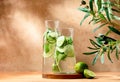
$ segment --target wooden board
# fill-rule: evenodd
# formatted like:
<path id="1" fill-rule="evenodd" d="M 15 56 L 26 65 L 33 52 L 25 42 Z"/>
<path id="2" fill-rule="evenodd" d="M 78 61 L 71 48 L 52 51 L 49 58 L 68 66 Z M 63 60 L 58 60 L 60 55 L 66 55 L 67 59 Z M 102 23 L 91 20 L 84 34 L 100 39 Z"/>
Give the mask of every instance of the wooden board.
<path id="1" fill-rule="evenodd" d="M 44 78 L 55 79 L 76 79 L 83 78 L 83 75 L 81 74 L 42 74 L 43 79 Z"/>

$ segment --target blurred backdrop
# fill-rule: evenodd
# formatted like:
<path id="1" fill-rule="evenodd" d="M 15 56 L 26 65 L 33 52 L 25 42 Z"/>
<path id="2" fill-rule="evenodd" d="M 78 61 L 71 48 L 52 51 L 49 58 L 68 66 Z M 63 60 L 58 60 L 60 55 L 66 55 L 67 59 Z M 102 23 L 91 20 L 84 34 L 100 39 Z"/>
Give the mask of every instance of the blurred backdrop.
<path id="1" fill-rule="evenodd" d="M 87 47 L 90 46 L 89 39 L 92 38 L 100 32 L 104 34 L 105 28 L 101 29 L 95 33 L 92 32 L 95 26 L 89 25 L 87 20 L 86 20 L 81 27 L 79 24 L 81 19 L 83 18 L 84 14 L 77 9 L 80 5 L 81 0 L 0 0 L 0 71 L 2 72 L 15 71 L 13 72 L 20 71 L 40 71 L 41 73 L 42 63 L 42 56 L 43 52 L 42 48 L 43 42 L 43 34 L 45 30 L 44 21 L 48 19 L 53 20 L 59 20 L 60 22 L 60 27 L 65 28 L 69 27 L 73 27 L 74 29 L 74 44 L 76 56 L 77 61 L 81 61 L 86 62 L 89 66 L 90 69 L 94 71 L 120 71 L 120 61 L 116 60 L 114 55 L 113 53 L 112 58 L 114 63 L 110 63 L 106 57 L 104 65 L 103 63 L 102 65 L 98 59 L 97 63 L 93 66 L 91 64 L 92 60 L 94 56 L 88 56 L 81 54 L 84 52 L 88 51 Z M 113 36 L 117 38 L 119 37 L 116 35 L 111 35 Z"/>

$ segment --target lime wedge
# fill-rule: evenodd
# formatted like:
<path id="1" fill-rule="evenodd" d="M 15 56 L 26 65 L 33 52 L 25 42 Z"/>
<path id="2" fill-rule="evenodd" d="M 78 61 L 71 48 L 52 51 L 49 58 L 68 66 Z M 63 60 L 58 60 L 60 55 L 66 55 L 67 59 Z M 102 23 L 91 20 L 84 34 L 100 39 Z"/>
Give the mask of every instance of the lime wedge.
<path id="1" fill-rule="evenodd" d="M 55 32 L 52 32 L 48 33 L 48 37 L 49 36 L 53 38 L 55 38 L 59 35 Z"/>
<path id="2" fill-rule="evenodd" d="M 65 40 L 65 36 L 61 36 L 57 38 L 57 46 L 60 47 L 64 44 Z"/>
<path id="3" fill-rule="evenodd" d="M 62 48 L 58 47 L 56 47 L 56 50 L 60 52 L 60 53 L 64 53 L 66 51 L 66 47 Z"/>
<path id="4" fill-rule="evenodd" d="M 46 35 L 47 42 L 48 41 L 50 43 L 55 43 L 56 41 L 56 34 L 53 32 L 49 33 Z"/>
<path id="5" fill-rule="evenodd" d="M 74 49 L 72 45 L 66 45 L 65 54 L 69 57 L 74 57 Z"/>
<path id="6" fill-rule="evenodd" d="M 89 79 L 94 78 L 95 77 L 95 73 L 92 71 L 88 69 L 85 69 L 84 72 L 84 76 Z"/>

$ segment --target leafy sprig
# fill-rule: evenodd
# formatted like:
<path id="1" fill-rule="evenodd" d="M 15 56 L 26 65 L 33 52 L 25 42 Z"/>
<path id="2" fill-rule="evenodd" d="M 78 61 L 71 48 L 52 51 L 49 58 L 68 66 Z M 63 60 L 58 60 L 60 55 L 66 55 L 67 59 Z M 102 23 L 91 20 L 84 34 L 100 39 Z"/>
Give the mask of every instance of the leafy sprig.
<path id="1" fill-rule="evenodd" d="M 110 55 L 112 55 L 109 53 L 113 53 L 114 50 L 116 54 L 116 58 L 119 59 L 119 55 L 120 53 L 119 52 L 120 40 L 116 40 L 112 38 L 108 37 L 104 35 L 100 35 L 99 37 L 95 37 L 96 39 L 96 41 L 95 41 L 91 39 L 90 38 L 90 43 L 94 46 L 92 47 L 87 47 L 91 50 L 93 51 L 89 52 L 86 52 L 83 54 L 88 55 L 95 55 L 95 59 L 94 57 L 92 64 L 94 65 L 96 62 L 96 61 L 98 58 L 99 56 L 101 59 L 101 63 L 104 63 L 104 55 L 107 55 L 108 59 L 112 62 L 110 63 L 113 63 L 112 59 Z"/>
<path id="2" fill-rule="evenodd" d="M 85 52 L 84 54 L 88 55 L 92 55 L 94 54 L 95 56 L 92 63 L 94 65 L 99 57 L 100 57 L 101 61 L 101 63 L 104 63 L 104 55 L 107 55 L 108 59 L 113 63 L 111 56 L 112 53 L 115 52 L 115 55 L 117 59 L 119 59 L 120 41 L 119 39 L 117 40 L 113 38 L 109 37 L 111 36 L 108 37 L 108 35 L 112 32 L 116 34 L 120 35 L 120 31 L 116 27 L 115 28 L 116 24 L 117 23 L 113 22 L 115 20 L 120 21 L 120 17 L 114 14 L 114 13 L 118 13 L 119 15 L 120 11 L 120 0 L 116 0 L 113 2 L 110 0 L 89 0 L 89 4 L 87 5 L 88 6 L 77 8 L 81 11 L 85 13 L 86 13 L 82 20 L 81 20 L 80 24 L 81 26 L 85 19 L 86 20 L 90 15 L 92 18 L 89 22 L 89 24 L 97 24 L 99 23 L 100 25 L 96 27 L 93 31 L 94 32 L 95 32 L 99 29 L 106 26 L 109 30 L 104 34 L 100 35 L 97 37 L 95 35 L 95 41 L 91 39 L 90 38 L 90 43 L 94 46 L 92 47 L 87 47 L 91 50 L 93 51 L 89 52 Z M 85 0 L 81 0 L 84 1 L 85 3 Z M 116 25 L 119 25 L 120 26 L 119 24 Z"/>

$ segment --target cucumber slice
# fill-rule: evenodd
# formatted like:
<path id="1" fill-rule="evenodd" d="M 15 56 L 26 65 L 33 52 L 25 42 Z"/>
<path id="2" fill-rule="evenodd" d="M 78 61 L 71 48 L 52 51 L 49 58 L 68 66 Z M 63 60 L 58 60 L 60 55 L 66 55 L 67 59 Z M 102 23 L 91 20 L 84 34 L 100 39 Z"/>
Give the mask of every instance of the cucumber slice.
<path id="1" fill-rule="evenodd" d="M 61 36 L 57 38 L 57 46 L 60 47 L 65 43 L 65 36 Z"/>

